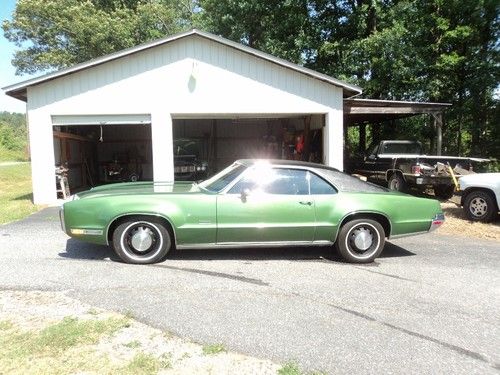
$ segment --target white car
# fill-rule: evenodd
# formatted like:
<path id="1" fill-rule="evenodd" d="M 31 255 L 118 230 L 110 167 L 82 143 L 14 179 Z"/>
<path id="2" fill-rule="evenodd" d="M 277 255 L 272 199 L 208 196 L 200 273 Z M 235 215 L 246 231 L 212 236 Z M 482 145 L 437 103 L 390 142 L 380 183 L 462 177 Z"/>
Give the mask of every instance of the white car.
<path id="1" fill-rule="evenodd" d="M 475 221 L 481 221 L 488 222 L 493 220 L 497 215 L 500 205 L 500 173 L 480 173 L 476 174 L 466 175 L 459 178 L 459 187 L 461 194 L 461 204 L 468 219 Z"/>

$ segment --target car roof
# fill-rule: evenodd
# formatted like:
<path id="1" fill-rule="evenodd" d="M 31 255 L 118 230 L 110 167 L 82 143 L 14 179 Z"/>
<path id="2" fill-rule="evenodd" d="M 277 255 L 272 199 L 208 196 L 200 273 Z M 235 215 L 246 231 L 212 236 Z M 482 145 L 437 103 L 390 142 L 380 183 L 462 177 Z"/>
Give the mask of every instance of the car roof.
<path id="1" fill-rule="evenodd" d="M 235 162 L 243 165 L 248 166 L 261 162 L 266 162 L 272 165 L 279 165 L 294 166 L 314 168 L 327 169 L 329 170 L 340 171 L 337 169 L 323 164 L 308 162 L 293 160 L 271 159 L 240 159 Z"/>

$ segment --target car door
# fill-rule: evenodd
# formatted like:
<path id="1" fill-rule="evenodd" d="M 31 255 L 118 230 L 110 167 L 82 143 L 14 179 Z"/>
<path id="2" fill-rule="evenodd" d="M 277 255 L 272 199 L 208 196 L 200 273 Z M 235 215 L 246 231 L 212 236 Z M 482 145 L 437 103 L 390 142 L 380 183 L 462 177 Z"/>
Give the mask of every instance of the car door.
<path id="1" fill-rule="evenodd" d="M 314 202 L 316 222 L 316 226 L 314 238 L 314 243 L 321 243 L 334 241 L 338 229 L 338 224 L 342 214 L 338 207 L 338 193 L 337 189 L 323 178 L 312 172 L 309 172 L 308 178 L 310 195 Z"/>
<path id="2" fill-rule="evenodd" d="M 235 185 L 230 188 L 226 193 L 217 196 L 217 243 L 251 243 L 274 242 L 311 242 L 314 236 L 315 226 L 315 218 L 314 203 L 309 194 L 306 176 L 308 171 L 302 169 L 273 167 L 269 165 L 251 167 Z"/>

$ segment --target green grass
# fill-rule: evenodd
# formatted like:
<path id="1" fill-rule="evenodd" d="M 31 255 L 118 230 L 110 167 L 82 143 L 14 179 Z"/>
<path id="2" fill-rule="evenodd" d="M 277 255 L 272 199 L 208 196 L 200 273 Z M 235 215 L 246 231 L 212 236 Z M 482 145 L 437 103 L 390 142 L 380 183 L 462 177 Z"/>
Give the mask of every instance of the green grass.
<path id="1" fill-rule="evenodd" d="M 160 370 L 167 369 L 171 368 L 172 366 L 170 355 L 166 354 L 163 355 L 158 358 L 151 354 L 139 352 L 133 358 L 124 368 L 120 369 L 117 373 L 134 375 L 137 374 L 143 375 L 152 374 L 157 374 Z"/>
<path id="2" fill-rule="evenodd" d="M 0 331 L 0 373 L 37 374 L 41 373 L 62 374 L 78 372 L 113 372 L 108 357 L 96 352 L 89 346 L 98 343 L 101 338 L 112 335 L 119 330 L 129 325 L 128 319 L 122 318 L 112 318 L 104 320 L 80 320 L 69 317 L 40 331 L 20 332 L 15 327 L 2 324 L 6 329 Z"/>
<path id="3" fill-rule="evenodd" d="M 4 331 L 9 330 L 13 328 L 13 324 L 9 321 L 0 321 L 0 331 Z"/>
<path id="4" fill-rule="evenodd" d="M 291 362 L 284 364 L 277 372 L 278 375 L 301 375 L 302 373 L 299 368 L 295 363 Z"/>
<path id="5" fill-rule="evenodd" d="M 226 352 L 226 351 L 225 347 L 221 344 L 209 344 L 211 345 L 206 345 L 202 347 L 203 354 L 206 355 L 214 355 L 222 352 Z"/>
<path id="6" fill-rule="evenodd" d="M 318 371 L 314 371 L 305 373 L 301 371 L 297 364 L 293 362 L 287 362 L 277 371 L 277 375 L 326 375 L 326 373 L 324 372 Z"/>
<path id="7" fill-rule="evenodd" d="M 15 150 L 11 150 L 7 149 L 1 145 L 0 146 L 0 162 L 7 161 L 28 161 L 28 156 L 26 152 L 24 151 Z"/>
<path id="8" fill-rule="evenodd" d="M 156 357 L 152 355 L 141 352 L 141 353 L 136 354 L 129 364 L 124 368 L 124 373 L 129 374 L 157 374 L 161 367 L 160 361 Z"/>
<path id="9" fill-rule="evenodd" d="M 129 342 L 123 345 L 125 346 L 125 347 L 133 349 L 141 347 L 141 343 L 137 340 L 134 340 Z"/>
<path id="10" fill-rule="evenodd" d="M 33 204 L 32 199 L 31 170 L 29 163 L 21 164 L 5 166 L 0 166 L 0 224 L 2 224 L 21 219 L 39 210 L 41 207 Z"/>

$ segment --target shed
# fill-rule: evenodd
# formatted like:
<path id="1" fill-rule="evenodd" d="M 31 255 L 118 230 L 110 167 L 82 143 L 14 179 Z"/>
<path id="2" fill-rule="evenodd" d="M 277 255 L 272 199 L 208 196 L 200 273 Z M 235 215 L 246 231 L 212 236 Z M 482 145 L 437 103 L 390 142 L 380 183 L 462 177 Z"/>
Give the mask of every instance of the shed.
<path id="1" fill-rule="evenodd" d="M 67 165 L 71 191 L 117 180 L 138 179 L 170 182 L 203 171 L 215 173 L 237 158 L 260 157 L 284 158 L 297 157 L 294 145 L 295 139 L 307 138 L 308 144 L 315 144 L 315 154 L 308 150 L 308 159 L 343 169 L 343 99 L 362 93 L 358 87 L 206 32 L 193 30 L 128 49 L 3 88 L 8 95 L 26 101 L 31 153 L 34 202 L 47 204 L 56 201 L 55 165 Z M 194 165 L 190 158 L 199 159 Z"/>

